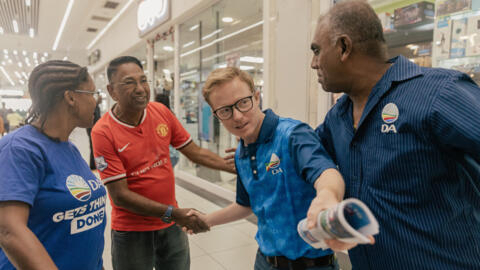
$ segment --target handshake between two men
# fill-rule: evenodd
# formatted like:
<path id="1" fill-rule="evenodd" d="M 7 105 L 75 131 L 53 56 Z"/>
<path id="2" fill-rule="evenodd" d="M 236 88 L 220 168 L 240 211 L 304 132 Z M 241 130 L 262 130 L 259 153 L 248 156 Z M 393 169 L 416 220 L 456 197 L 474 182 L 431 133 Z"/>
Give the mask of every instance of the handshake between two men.
<path id="1" fill-rule="evenodd" d="M 210 230 L 210 226 L 206 223 L 205 218 L 205 214 L 202 213 L 195 209 L 189 208 L 178 208 L 173 210 L 172 217 L 174 222 L 183 229 L 183 231 L 187 232 L 191 234 L 205 232 Z"/>

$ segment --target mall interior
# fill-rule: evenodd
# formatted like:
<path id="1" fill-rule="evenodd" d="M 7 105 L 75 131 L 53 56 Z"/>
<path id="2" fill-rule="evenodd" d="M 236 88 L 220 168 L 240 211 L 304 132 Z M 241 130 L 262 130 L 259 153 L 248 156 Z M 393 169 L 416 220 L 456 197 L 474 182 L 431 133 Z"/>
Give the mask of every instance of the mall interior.
<path id="1" fill-rule="evenodd" d="M 111 60 L 122 55 L 135 56 L 140 60 L 150 83 L 151 99 L 158 93 L 169 96 L 172 111 L 197 144 L 224 157 L 226 149 L 237 146 L 237 139 L 227 131 L 214 116 L 200 93 L 209 73 L 216 68 L 235 66 L 253 76 L 256 90 L 261 93 L 261 108 L 270 108 L 280 115 L 301 120 L 314 127 L 321 123 L 339 95 L 324 92 L 310 66 L 312 54 L 310 47 L 317 20 L 340 0 L 75 0 L 0 0 L 0 102 L 13 114 L 10 126 L 10 132 L 20 125 L 31 104 L 27 87 L 30 73 L 35 66 L 52 59 L 68 60 L 87 67 L 102 98 L 100 106 L 101 115 L 107 113 L 114 103 L 107 90 L 106 67 Z M 390 58 L 401 54 L 420 66 L 455 69 L 468 74 L 476 83 L 480 83 L 480 0 L 367 0 L 381 19 Z M 258 246 L 254 238 L 256 231 L 256 219 L 250 218 L 214 228 L 210 233 L 190 236 L 191 269 L 252 269 Z M 177 200 L 182 207 L 194 207 L 206 213 L 221 208 L 235 200 L 236 176 L 197 165 L 181 155 L 175 170 Z M 85 129 L 76 128 L 69 139 L 76 145 L 87 162 L 91 153 Z M 109 230 L 107 225 L 104 257 L 105 269 L 111 269 Z M 338 257 L 342 269 L 351 269 L 346 252 L 339 252 Z"/>

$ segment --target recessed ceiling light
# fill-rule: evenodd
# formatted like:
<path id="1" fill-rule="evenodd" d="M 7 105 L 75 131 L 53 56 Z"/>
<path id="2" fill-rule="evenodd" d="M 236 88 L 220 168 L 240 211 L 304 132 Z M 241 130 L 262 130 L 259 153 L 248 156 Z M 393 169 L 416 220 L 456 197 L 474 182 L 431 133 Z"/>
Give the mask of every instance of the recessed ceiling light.
<path id="1" fill-rule="evenodd" d="M 8 54 L 8 50 L 6 49 L 3 50 L 4 54 Z"/>
<path id="2" fill-rule="evenodd" d="M 165 46 L 162 48 L 166 51 L 173 51 L 174 50 L 173 47 L 169 46 Z"/>
<path id="3" fill-rule="evenodd" d="M 194 25 L 188 29 L 191 31 L 193 31 L 199 27 L 199 24 L 195 24 L 197 25 Z"/>
<path id="4" fill-rule="evenodd" d="M 35 34 L 34 30 L 35 29 L 31 28 L 29 30 L 29 36 L 32 38 L 34 38 Z"/>
<path id="5" fill-rule="evenodd" d="M 43 55 L 46 57 L 48 57 L 48 53 L 46 52 L 45 51 Z"/>
<path id="6" fill-rule="evenodd" d="M 223 16 L 222 21 L 226 23 L 230 23 L 233 22 L 233 18 L 231 17 L 224 17 Z"/>
<path id="7" fill-rule="evenodd" d="M 37 56 L 37 52 L 33 52 L 33 56 L 36 60 Z"/>
<path id="8" fill-rule="evenodd" d="M 17 50 L 14 50 L 13 53 L 15 55 L 19 54 L 18 53 Z"/>
<path id="9" fill-rule="evenodd" d="M 24 50 L 23 49 L 22 53 L 25 57 L 27 54 L 28 53 Z"/>
<path id="10" fill-rule="evenodd" d="M 68 59 L 68 57 L 66 56 L 62 59 L 65 61 L 69 60 Z"/>
<path id="11" fill-rule="evenodd" d="M 0 27 L 0 34 L 4 34 L 4 30 L 3 27 Z"/>
<path id="12" fill-rule="evenodd" d="M 31 5 L 31 0 L 25 0 L 25 3 L 27 7 L 30 7 Z"/>
<path id="13" fill-rule="evenodd" d="M 22 62 L 18 62 L 18 65 L 21 69 L 23 66 Z"/>
<path id="14" fill-rule="evenodd" d="M 17 33 L 19 32 L 18 24 L 16 20 L 12 20 L 13 28 L 14 28 L 14 32 Z"/>

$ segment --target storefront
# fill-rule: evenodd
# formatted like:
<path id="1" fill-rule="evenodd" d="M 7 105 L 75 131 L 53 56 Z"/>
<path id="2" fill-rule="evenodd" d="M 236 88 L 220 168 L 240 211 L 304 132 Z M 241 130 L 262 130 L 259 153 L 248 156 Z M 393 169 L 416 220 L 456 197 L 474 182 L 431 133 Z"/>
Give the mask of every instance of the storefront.
<path id="1" fill-rule="evenodd" d="M 201 89 L 209 72 L 218 67 L 236 66 L 248 72 L 254 78 L 257 90 L 261 92 L 263 108 L 272 108 L 280 115 L 299 119 L 314 126 L 318 125 L 337 98 L 324 92 L 317 82 L 315 73 L 310 69 L 311 53 L 309 49 L 318 16 L 329 9 L 335 1 L 325 0 L 296 1 L 256 0 L 222 0 L 158 1 L 146 0 L 132 5 L 120 19 L 90 51 L 102 50 L 102 59 L 91 66 L 97 86 L 106 84 L 105 67 L 112 58 L 122 55 L 133 55 L 140 59 L 151 82 L 152 100 L 159 94 L 169 96 L 171 108 L 197 144 L 223 156 L 226 148 L 235 146 L 237 142 L 212 115 L 211 111 L 201 96 Z M 382 22 L 390 57 L 402 54 L 418 65 L 459 69 L 465 72 L 478 82 L 480 59 L 480 0 L 452 0 L 426 1 L 407 0 L 395 1 L 373 0 L 369 3 L 374 7 Z M 227 191 L 231 199 L 235 188 L 235 176 L 197 166 L 183 157 L 176 168 L 176 177 L 194 179 L 193 183 L 199 183 L 216 192 Z M 109 108 L 113 103 L 109 99 L 104 108 Z"/>

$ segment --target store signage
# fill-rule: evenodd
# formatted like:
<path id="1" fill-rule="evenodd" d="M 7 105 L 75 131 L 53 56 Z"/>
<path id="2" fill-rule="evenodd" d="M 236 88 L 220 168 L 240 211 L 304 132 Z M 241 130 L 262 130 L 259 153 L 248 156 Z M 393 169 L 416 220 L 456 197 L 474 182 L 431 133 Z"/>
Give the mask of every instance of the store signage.
<path id="1" fill-rule="evenodd" d="M 139 36 L 141 37 L 166 21 L 170 18 L 170 0 L 144 0 L 139 3 L 137 13 L 137 27 L 139 31 Z"/>

